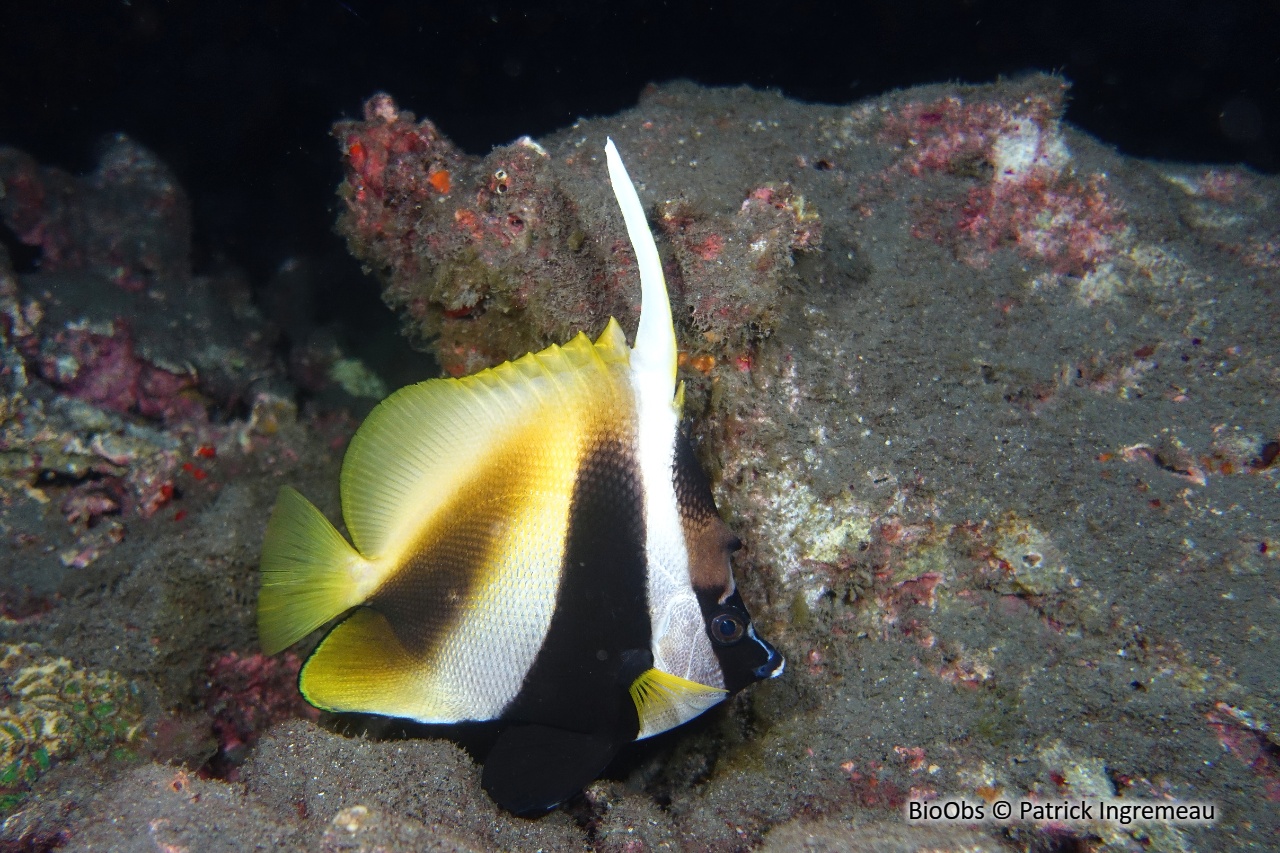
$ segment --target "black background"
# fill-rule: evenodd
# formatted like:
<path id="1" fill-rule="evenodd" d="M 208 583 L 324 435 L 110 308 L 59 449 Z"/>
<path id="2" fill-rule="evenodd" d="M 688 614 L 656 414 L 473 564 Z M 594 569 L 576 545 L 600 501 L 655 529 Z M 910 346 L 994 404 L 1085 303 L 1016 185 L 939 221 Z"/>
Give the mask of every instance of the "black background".
<path id="1" fill-rule="evenodd" d="M 1068 119 L 1126 153 L 1148 157 L 1280 168 L 1280 2 L 1113 0 L 1109 2 L 792 2 L 593 2 L 456 4 L 335 0 L 45 2 L 0 0 L 0 143 L 15 145 L 46 162 L 79 171 L 92 169 L 97 143 L 108 133 L 123 131 L 155 150 L 177 171 L 195 204 L 197 267 L 227 262 L 246 268 L 257 284 L 293 254 L 337 257 L 343 248 L 331 229 L 340 164 L 328 130 L 334 119 L 359 114 L 362 100 L 379 89 L 435 123 L 466 150 L 478 154 L 525 133 L 537 137 L 587 115 L 607 114 L 632 105 L 646 82 L 672 79 L 778 88 L 795 98 L 843 104 L 896 87 L 949 80 L 980 82 L 1033 69 L 1056 71 L 1074 81 Z"/>

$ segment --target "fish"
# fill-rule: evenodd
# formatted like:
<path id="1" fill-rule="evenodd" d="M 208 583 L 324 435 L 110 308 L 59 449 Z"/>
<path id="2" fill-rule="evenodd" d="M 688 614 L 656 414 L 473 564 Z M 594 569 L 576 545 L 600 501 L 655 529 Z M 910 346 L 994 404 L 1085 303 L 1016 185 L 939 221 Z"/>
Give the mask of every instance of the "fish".
<path id="1" fill-rule="evenodd" d="M 305 700 L 321 710 L 375 714 L 433 724 L 493 721 L 500 730 L 484 762 L 480 784 L 498 805 L 519 816 L 536 817 L 559 806 L 600 775 L 623 746 L 684 724 L 753 683 L 783 674 L 786 660 L 757 633 L 734 580 L 730 556 L 741 544 L 718 514 L 708 479 L 680 422 L 685 388 L 677 380 L 677 342 L 661 261 L 637 193 L 611 138 L 605 148 L 608 174 L 637 260 L 642 308 L 633 348 L 613 317 L 593 343 L 586 334 L 463 378 L 434 378 L 400 389 L 376 406 L 351 439 L 340 472 L 341 510 L 349 540 L 308 500 L 289 485 L 281 488 L 268 523 L 260 561 L 258 632 L 263 652 L 274 655 L 339 617 L 302 666 L 297 684 Z"/>

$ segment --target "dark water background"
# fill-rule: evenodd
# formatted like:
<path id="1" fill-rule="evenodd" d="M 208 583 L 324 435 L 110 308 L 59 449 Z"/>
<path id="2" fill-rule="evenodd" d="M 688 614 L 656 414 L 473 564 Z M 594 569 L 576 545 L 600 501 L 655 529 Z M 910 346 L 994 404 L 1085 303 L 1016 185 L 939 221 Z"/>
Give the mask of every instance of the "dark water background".
<path id="1" fill-rule="evenodd" d="M 608 114 L 633 104 L 645 83 L 684 77 L 704 84 L 773 87 L 799 99 L 843 103 L 911 84 L 952 80 L 979 82 L 1034 69 L 1056 71 L 1074 82 L 1067 119 L 1130 155 L 1202 162 L 1241 162 L 1268 172 L 1280 168 L 1280 3 L 1219 0 L 1141 0 L 1039 3 L 962 0 L 955 2 L 669 2 L 446 3 L 368 0 L 262 0 L 258 2 L 183 2 L 179 0 L 114 0 L 110 2 L 6 2 L 0 10 L 0 144 L 17 145 L 43 162 L 81 171 L 93 167 L 95 146 L 105 134 L 124 131 L 158 152 L 176 171 L 194 200 L 197 269 L 226 262 L 245 268 L 259 285 L 289 256 L 329 257 L 340 273 L 325 304 L 339 317 L 352 311 L 345 282 L 360 274 L 331 230 L 340 165 L 327 131 L 334 120 L 359 113 L 362 100 L 381 88 L 475 154 L 524 134 L 536 137 L 589 115 Z M 376 307 L 375 287 L 359 291 Z"/>

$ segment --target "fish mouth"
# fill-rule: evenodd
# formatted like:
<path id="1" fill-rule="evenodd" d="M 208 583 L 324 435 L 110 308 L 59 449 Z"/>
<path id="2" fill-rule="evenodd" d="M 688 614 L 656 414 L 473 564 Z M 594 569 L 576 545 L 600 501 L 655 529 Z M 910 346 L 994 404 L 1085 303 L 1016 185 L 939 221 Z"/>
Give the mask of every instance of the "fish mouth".
<path id="1" fill-rule="evenodd" d="M 757 670 L 757 676 L 762 679 L 772 679 L 780 677 L 784 673 L 786 666 L 785 658 L 779 654 L 776 664 L 774 664 L 772 669 L 769 669 L 769 665 L 763 666 Z"/>
<path id="2" fill-rule="evenodd" d="M 768 655 L 766 662 L 753 670 L 753 674 L 756 678 L 761 680 L 777 678 L 783 674 L 786 662 L 784 657 L 771 645 L 763 640 L 756 638 L 762 647 L 767 651 Z"/>

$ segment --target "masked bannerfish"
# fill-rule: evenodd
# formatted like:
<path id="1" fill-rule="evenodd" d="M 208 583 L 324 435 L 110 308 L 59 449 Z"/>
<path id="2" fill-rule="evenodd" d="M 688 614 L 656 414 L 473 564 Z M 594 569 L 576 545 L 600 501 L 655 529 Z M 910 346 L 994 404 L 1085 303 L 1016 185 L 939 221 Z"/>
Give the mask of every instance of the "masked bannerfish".
<path id="1" fill-rule="evenodd" d="M 481 783 L 498 804 L 519 815 L 535 815 L 553 808 L 596 778 L 624 743 L 658 734 L 693 718 L 750 683 L 781 674 L 785 661 L 755 631 L 733 580 L 728 556 L 739 544 L 718 515 L 707 480 L 679 424 L 682 390 L 676 383 L 677 349 L 669 302 L 658 254 L 634 188 L 611 140 L 605 148 L 610 178 L 637 256 L 643 307 L 633 350 L 613 318 L 594 344 L 585 336 L 462 379 L 434 379 L 401 389 L 374 409 L 351 440 L 341 471 L 341 504 L 351 544 L 297 490 L 282 487 L 267 529 L 261 562 L 259 630 L 263 651 L 274 654 L 345 612 L 304 665 L 298 681 L 305 700 L 324 710 L 391 715 L 427 723 L 498 720 L 503 727 L 485 763 Z"/>

